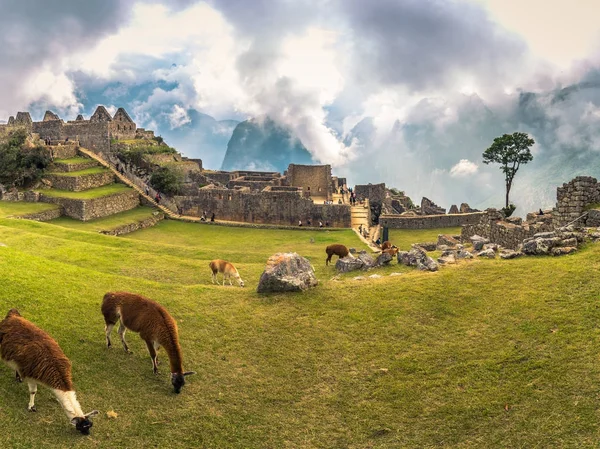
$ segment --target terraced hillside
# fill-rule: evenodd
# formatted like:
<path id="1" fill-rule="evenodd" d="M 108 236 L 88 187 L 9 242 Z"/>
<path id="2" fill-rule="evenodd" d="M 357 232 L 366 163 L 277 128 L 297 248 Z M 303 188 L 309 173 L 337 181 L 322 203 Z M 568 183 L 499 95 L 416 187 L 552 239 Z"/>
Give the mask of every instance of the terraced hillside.
<path id="1" fill-rule="evenodd" d="M 14 374 L 7 368 L 0 368 L 0 437 L 3 447 L 125 447 L 288 448 L 509 447 L 595 447 L 600 433 L 598 427 L 600 366 L 598 359 L 600 309 L 598 305 L 600 247 L 590 245 L 574 255 L 557 258 L 469 261 L 431 273 L 420 273 L 394 265 L 378 273 L 404 272 L 399 276 L 354 281 L 353 275 L 337 276 L 333 266 L 325 267 L 325 245 L 336 242 L 362 247 L 353 231 L 261 230 L 163 221 L 154 227 L 119 238 L 86 231 L 88 223 L 42 223 L 0 217 L 0 312 L 13 307 L 54 336 L 72 361 L 74 380 L 84 410 L 100 409 L 89 438 L 76 434 L 48 390 L 39 389 L 36 414 L 27 413 L 28 388 L 14 382 Z M 131 333 L 127 337 L 134 354 L 104 347 L 103 322 L 99 309 L 104 292 L 121 289 L 146 295 L 166 305 L 178 322 L 186 369 L 197 371 L 179 395 L 172 394 L 164 353 L 159 377 L 153 375 L 144 342 Z M 302 294 L 260 296 L 254 291 L 268 256 L 278 251 L 296 251 L 312 260 L 320 285 Z M 218 257 L 234 261 L 248 287 L 244 288 L 211 285 L 208 260 Z M 402 242 L 434 240 L 432 231 L 421 231 L 404 238 Z M 0 203 L 0 215 L 14 215 L 13 204 Z"/>

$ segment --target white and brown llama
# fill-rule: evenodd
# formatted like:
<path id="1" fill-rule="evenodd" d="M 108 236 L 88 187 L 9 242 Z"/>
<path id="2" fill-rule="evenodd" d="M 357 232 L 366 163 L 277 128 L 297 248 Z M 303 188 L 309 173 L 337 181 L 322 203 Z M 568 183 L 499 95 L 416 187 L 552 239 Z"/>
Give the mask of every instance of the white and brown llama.
<path id="1" fill-rule="evenodd" d="M 141 338 L 145 341 L 152 361 L 154 374 L 158 374 L 158 364 L 157 351 L 160 347 L 164 347 L 170 361 L 171 380 L 175 393 L 180 393 L 181 389 L 185 383 L 185 377 L 196 373 L 183 371 L 182 351 L 179 343 L 178 330 L 176 323 L 164 307 L 152 300 L 136 294 L 125 292 L 109 292 L 104 295 L 101 309 L 105 320 L 105 331 L 107 347 L 112 347 L 110 335 L 114 326 L 120 321 L 118 331 L 125 351 L 131 353 L 124 337 L 127 329 L 139 333 Z"/>
<path id="2" fill-rule="evenodd" d="M 89 434 L 92 423 L 89 418 L 99 413 L 95 411 L 84 414 L 79 403 L 76 398 L 71 375 L 71 364 L 55 340 L 44 331 L 22 317 L 16 309 L 11 309 L 5 318 L 0 323 L 0 355 L 3 361 L 16 372 L 16 378 L 18 382 L 26 381 L 29 387 L 30 397 L 28 411 L 36 412 L 36 408 L 34 402 L 38 384 L 44 385 L 51 389 L 65 411 L 72 425 L 83 434 Z"/>
<path id="3" fill-rule="evenodd" d="M 223 286 L 227 278 L 229 281 L 230 285 L 232 285 L 231 277 L 232 278 L 236 279 L 240 287 L 244 287 L 244 282 L 241 278 L 237 270 L 234 265 L 227 261 L 219 259 L 215 259 L 210 262 L 209 266 L 212 272 L 212 282 L 219 284 L 217 276 L 219 272 L 223 274 Z"/>

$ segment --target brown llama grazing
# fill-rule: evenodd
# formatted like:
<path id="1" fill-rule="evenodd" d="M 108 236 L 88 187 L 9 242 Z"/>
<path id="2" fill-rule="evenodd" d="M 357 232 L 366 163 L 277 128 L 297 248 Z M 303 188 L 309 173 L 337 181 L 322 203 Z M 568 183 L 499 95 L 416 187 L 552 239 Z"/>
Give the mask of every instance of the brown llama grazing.
<path id="1" fill-rule="evenodd" d="M 385 241 L 381 246 L 382 251 L 388 249 L 392 247 L 392 245 L 390 241 Z"/>
<path id="2" fill-rule="evenodd" d="M 107 348 L 112 347 L 110 335 L 113 328 L 120 319 L 118 331 L 125 351 L 131 353 L 125 340 L 124 336 L 127 329 L 139 333 L 141 338 L 145 341 L 152 361 L 154 374 L 158 374 L 158 360 L 156 352 L 161 346 L 165 348 L 170 362 L 171 381 L 176 394 L 180 392 L 185 383 L 185 377 L 196 373 L 192 372 L 184 372 L 183 367 L 181 348 L 179 343 L 177 326 L 175 321 L 163 306 L 143 296 L 125 292 L 109 292 L 104 295 L 101 309 L 106 323 L 105 329 Z"/>
<path id="3" fill-rule="evenodd" d="M 212 282 L 219 284 L 217 276 L 219 272 L 223 274 L 223 285 L 225 285 L 225 280 L 228 279 L 231 286 L 232 284 L 231 278 L 236 279 L 240 287 L 244 287 L 244 283 L 234 265 L 229 262 L 219 259 L 215 259 L 210 262 L 209 265 L 212 272 Z"/>
<path id="4" fill-rule="evenodd" d="M 16 372 L 16 378 L 18 382 L 26 381 L 29 387 L 30 397 L 28 410 L 32 412 L 37 411 L 34 402 L 38 384 L 44 385 L 51 389 L 64 409 L 71 423 L 80 433 L 88 435 L 93 424 L 89 418 L 99 413 L 95 411 L 84 414 L 78 401 L 73 386 L 71 374 L 71 364 L 55 340 L 42 330 L 21 316 L 16 309 L 11 309 L 5 318 L 0 323 L 0 354 L 3 361 Z"/>
<path id="5" fill-rule="evenodd" d="M 337 255 L 340 259 L 341 258 L 348 256 L 349 252 L 348 248 L 346 246 L 339 244 L 333 244 L 326 247 L 327 258 L 326 261 L 326 265 L 328 265 L 333 255 Z"/>

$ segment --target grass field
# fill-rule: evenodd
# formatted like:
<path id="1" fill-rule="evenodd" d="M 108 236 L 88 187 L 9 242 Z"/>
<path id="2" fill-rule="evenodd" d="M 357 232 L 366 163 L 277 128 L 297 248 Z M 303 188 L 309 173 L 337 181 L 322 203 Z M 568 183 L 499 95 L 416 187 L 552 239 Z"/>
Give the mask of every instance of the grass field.
<path id="1" fill-rule="evenodd" d="M 54 162 L 56 164 L 75 164 L 88 163 L 92 160 L 88 159 L 90 158 L 78 156 L 76 157 L 64 159 L 55 159 Z"/>
<path id="2" fill-rule="evenodd" d="M 40 192 L 47 196 L 68 198 L 73 199 L 93 199 L 130 191 L 133 189 L 123 184 L 115 183 L 100 187 L 83 191 L 77 192 L 55 189 L 40 190 Z"/>
<path id="3" fill-rule="evenodd" d="M 57 209 L 59 207 L 58 205 L 43 203 L 32 203 L 12 202 L 0 201 L 0 218 L 3 218 L 11 216 L 19 216 L 39 212 L 43 212 L 49 210 Z"/>
<path id="4" fill-rule="evenodd" d="M 207 226 L 166 221 L 153 228 L 117 238 L 46 223 L 0 218 L 0 271 L 0 312 L 13 307 L 54 336 L 72 361 L 74 381 L 84 410 L 100 409 L 89 438 L 76 433 L 48 389 L 38 389 L 36 414 L 27 413 L 28 387 L 14 383 L 14 374 L 6 367 L 0 368 L 0 438 L 3 447 L 32 448 L 96 447 L 309 448 L 490 447 L 597 447 L 600 436 L 599 289 L 600 246 L 590 245 L 571 257 L 469 261 L 428 274 L 405 269 L 402 276 L 354 282 L 351 275 L 337 277 L 333 266 L 325 267 L 325 246 L 334 241 L 361 248 L 358 238 L 350 231 L 279 231 Z M 154 376 L 144 343 L 134 334 L 127 334 L 133 355 L 104 347 L 103 322 L 99 309 L 104 292 L 121 289 L 146 295 L 164 304 L 178 321 L 185 369 L 197 371 L 179 395 L 173 394 L 163 353 L 160 376 Z M 254 291 L 267 258 L 276 251 L 295 250 L 311 260 L 320 282 L 318 288 L 299 294 L 261 296 Z M 212 285 L 207 261 L 218 256 L 234 261 L 247 285 L 245 289 Z M 404 232 L 394 234 L 394 240 L 429 240 L 425 230 L 407 238 Z M 107 418 L 107 411 L 116 411 L 117 418 Z M 395 264 L 381 273 L 398 270 Z"/>

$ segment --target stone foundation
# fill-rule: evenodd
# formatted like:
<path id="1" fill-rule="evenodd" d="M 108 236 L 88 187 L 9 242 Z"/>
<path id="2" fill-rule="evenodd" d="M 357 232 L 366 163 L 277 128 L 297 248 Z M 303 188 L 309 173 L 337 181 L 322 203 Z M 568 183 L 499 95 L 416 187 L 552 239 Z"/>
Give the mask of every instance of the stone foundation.
<path id="1" fill-rule="evenodd" d="M 56 172 L 74 172 L 96 167 L 99 165 L 96 161 L 90 159 L 89 162 L 67 163 L 55 163 L 50 169 Z"/>
<path id="2" fill-rule="evenodd" d="M 52 220 L 58 218 L 63 215 L 61 208 L 44 211 L 33 213 L 22 215 L 18 217 L 24 219 L 44 222 Z"/>
<path id="3" fill-rule="evenodd" d="M 100 232 L 103 234 L 116 236 L 123 235 L 153 226 L 164 219 L 164 214 L 161 212 L 156 212 L 155 214 L 139 222 L 127 224 L 110 230 L 102 231 Z"/>

